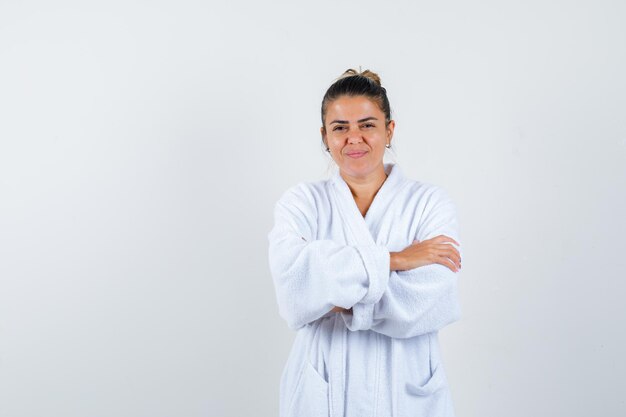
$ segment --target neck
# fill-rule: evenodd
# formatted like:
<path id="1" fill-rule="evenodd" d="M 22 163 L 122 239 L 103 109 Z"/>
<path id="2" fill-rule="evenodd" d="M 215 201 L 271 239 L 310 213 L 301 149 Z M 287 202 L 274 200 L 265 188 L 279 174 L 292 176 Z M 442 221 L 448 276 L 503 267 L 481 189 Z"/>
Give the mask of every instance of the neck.
<path id="1" fill-rule="evenodd" d="M 350 189 L 354 198 L 360 200 L 372 200 L 386 179 L 387 177 L 382 163 L 378 168 L 366 176 L 364 177 L 354 177 L 341 171 L 340 174 Z"/>

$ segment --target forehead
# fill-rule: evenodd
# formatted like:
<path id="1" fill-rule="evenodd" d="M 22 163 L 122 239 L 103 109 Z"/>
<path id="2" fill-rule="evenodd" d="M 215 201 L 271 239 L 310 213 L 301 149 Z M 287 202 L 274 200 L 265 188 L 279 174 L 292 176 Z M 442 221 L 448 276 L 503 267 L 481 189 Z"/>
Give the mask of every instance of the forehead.
<path id="1" fill-rule="evenodd" d="M 369 98 L 364 96 L 342 96 L 328 104 L 326 115 L 326 120 L 330 121 L 334 119 L 349 120 L 358 120 L 363 118 L 372 116 L 380 119 L 384 119 L 384 114 L 376 102 Z"/>

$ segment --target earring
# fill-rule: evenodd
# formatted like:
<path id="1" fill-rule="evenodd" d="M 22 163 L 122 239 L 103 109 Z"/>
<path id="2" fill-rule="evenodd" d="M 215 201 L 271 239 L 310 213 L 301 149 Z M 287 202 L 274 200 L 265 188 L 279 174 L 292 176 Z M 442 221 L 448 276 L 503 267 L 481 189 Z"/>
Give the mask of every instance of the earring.
<path id="1" fill-rule="evenodd" d="M 329 147 L 327 147 L 326 150 L 327 152 L 331 152 L 329 150 Z"/>
<path id="2" fill-rule="evenodd" d="M 390 148 L 390 144 L 388 142 L 386 145 L 386 148 Z"/>

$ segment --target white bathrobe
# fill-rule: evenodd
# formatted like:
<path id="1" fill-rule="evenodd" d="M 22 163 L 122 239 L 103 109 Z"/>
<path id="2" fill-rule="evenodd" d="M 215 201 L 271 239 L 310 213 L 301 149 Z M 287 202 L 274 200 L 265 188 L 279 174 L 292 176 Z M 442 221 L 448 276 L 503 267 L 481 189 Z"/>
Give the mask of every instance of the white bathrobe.
<path id="1" fill-rule="evenodd" d="M 274 209 L 275 224 L 269 234 L 269 262 L 280 314 L 297 334 L 280 380 L 279 417 L 454 417 L 455 413 L 439 349 L 438 330 L 460 318 L 456 273 L 441 264 L 432 264 L 404 271 L 390 271 L 390 252 L 402 251 L 416 239 L 422 241 L 442 234 L 454 238 L 460 245 L 456 208 L 445 190 L 439 186 L 406 178 L 397 164 L 387 163 L 383 165 L 388 176 L 363 218 L 348 186 L 338 172 L 330 179 L 314 182 L 302 182 L 292 187 L 281 196 Z M 329 312 L 334 306 L 353 309 L 352 313 Z"/>

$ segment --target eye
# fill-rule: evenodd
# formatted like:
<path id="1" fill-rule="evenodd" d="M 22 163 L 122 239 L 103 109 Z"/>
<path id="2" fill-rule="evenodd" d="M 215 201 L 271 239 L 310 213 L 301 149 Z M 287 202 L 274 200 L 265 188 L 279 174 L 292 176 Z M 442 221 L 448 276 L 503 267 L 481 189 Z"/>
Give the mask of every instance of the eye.
<path id="1" fill-rule="evenodd" d="M 376 126 L 372 123 L 366 123 L 362 125 L 362 128 L 372 128 Z"/>
<path id="2" fill-rule="evenodd" d="M 345 126 L 338 125 L 336 126 L 331 130 L 336 131 L 340 131 L 345 129 Z"/>

